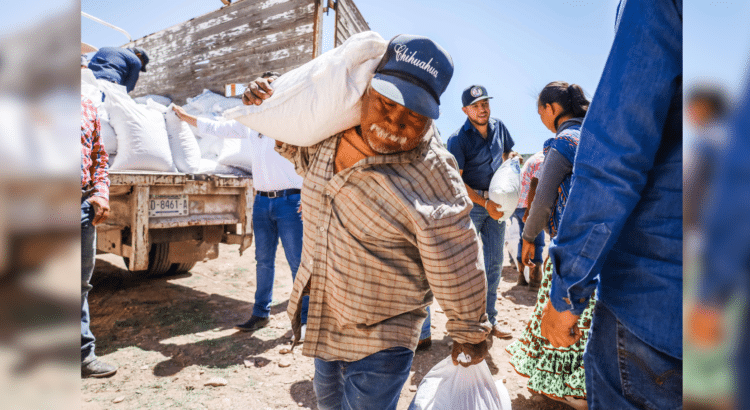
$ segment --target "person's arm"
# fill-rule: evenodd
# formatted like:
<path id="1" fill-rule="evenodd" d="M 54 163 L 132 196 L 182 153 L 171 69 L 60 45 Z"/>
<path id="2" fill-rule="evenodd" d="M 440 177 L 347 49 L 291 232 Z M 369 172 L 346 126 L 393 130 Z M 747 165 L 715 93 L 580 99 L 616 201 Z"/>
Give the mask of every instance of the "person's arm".
<path id="1" fill-rule="evenodd" d="M 486 277 L 482 265 L 477 259 L 481 252 L 477 235 L 473 228 L 469 214 L 471 207 L 464 195 L 452 204 L 452 208 L 462 209 L 458 214 L 434 221 L 426 229 L 417 229 L 416 244 L 421 256 L 427 280 L 433 293 L 448 317 L 446 328 L 454 343 L 479 344 L 487 338 L 491 327 L 486 314 Z"/>
<path id="2" fill-rule="evenodd" d="M 258 137 L 259 133 L 249 128 L 238 121 L 232 120 L 217 121 L 205 118 L 196 118 L 197 127 L 199 133 L 213 136 L 221 138 L 244 139 L 249 139 L 253 142 L 253 137 Z"/>
<path id="3" fill-rule="evenodd" d="M 527 197 L 526 205 L 526 209 L 523 216 L 522 221 L 526 223 L 529 213 L 530 207 L 534 200 L 537 186 L 538 184 L 538 178 L 532 176 Z"/>
<path id="4" fill-rule="evenodd" d="M 622 9 L 613 44 L 600 81 L 583 125 L 574 168 L 574 179 L 556 239 L 549 251 L 553 266 L 550 300 L 556 312 L 569 311 L 578 316 L 586 308 L 597 283 L 596 278 L 631 213 L 641 198 L 640 194 L 647 182 L 663 137 L 663 133 L 670 111 L 681 93 L 682 61 L 682 24 L 681 7 L 672 2 L 655 2 L 648 0 L 628 0 Z"/>
<path id="5" fill-rule="evenodd" d="M 541 177 L 535 189 L 533 201 L 529 207 L 529 215 L 525 223 L 524 229 L 522 233 L 522 238 L 529 242 L 534 242 L 535 239 L 544 228 L 549 219 L 558 197 L 558 188 L 567 175 L 572 174 L 572 165 L 564 156 L 554 149 L 550 149 L 549 153 L 546 157 L 541 173 Z"/>
<path id="6" fill-rule="evenodd" d="M 509 159 L 520 155 L 512 149 L 514 147 L 515 143 L 506 127 L 500 122 L 502 136 L 500 136 L 504 139 L 503 144 L 503 153 L 502 155 L 503 161 L 507 161 Z"/>
<path id="7" fill-rule="evenodd" d="M 185 111 L 183 107 L 177 105 L 173 105 L 172 108 L 175 113 L 179 119 L 197 128 L 198 124 L 197 117 L 189 114 Z"/>
<path id="8" fill-rule="evenodd" d="M 504 212 L 497 210 L 498 205 L 491 200 L 483 198 L 472 189 L 468 184 L 464 183 L 470 200 L 476 205 L 484 207 L 492 218 L 496 220 L 503 216 Z M 448 141 L 447 147 L 456 160 L 458 166 L 459 174 L 463 176 L 463 168 L 465 164 L 465 157 L 462 145 L 458 142 L 457 131 Z"/>
<path id="9" fill-rule="evenodd" d="M 125 87 L 128 93 L 132 91 L 135 87 L 139 77 L 140 70 L 142 66 L 140 59 L 133 53 L 129 50 L 123 50 L 124 56 L 127 66 L 127 68 L 125 76 L 122 80 Z"/>

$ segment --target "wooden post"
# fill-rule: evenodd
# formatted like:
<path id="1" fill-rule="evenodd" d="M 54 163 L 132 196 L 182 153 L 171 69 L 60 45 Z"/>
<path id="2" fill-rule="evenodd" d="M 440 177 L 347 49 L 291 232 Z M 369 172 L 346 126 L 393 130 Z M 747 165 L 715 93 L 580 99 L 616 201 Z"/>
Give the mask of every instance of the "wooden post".
<path id="1" fill-rule="evenodd" d="M 317 57 L 321 54 L 322 50 L 323 26 L 323 2 L 328 0 L 312 0 L 315 2 L 315 6 L 313 28 L 313 58 Z"/>
<path id="2" fill-rule="evenodd" d="M 150 189 L 148 185 L 135 185 L 131 197 L 131 209 L 133 210 L 131 224 L 131 238 L 132 253 L 130 259 L 130 263 L 129 270 L 134 271 L 144 270 L 148 269 L 150 244 L 149 243 L 149 217 L 148 213 L 149 205 L 149 191 Z"/>

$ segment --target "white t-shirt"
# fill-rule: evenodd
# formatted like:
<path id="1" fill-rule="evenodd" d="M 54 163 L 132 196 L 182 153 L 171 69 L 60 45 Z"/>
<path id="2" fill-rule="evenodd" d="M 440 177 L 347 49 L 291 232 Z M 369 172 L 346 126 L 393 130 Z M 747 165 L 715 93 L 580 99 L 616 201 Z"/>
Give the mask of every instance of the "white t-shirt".
<path id="1" fill-rule="evenodd" d="M 288 189 L 301 189 L 303 179 L 295 171 L 293 164 L 275 151 L 275 140 L 261 134 L 234 120 L 215 121 L 199 117 L 197 122 L 199 132 L 222 138 L 235 138 L 250 139 L 252 148 L 251 153 L 253 182 L 254 188 L 258 191 L 272 191 Z"/>

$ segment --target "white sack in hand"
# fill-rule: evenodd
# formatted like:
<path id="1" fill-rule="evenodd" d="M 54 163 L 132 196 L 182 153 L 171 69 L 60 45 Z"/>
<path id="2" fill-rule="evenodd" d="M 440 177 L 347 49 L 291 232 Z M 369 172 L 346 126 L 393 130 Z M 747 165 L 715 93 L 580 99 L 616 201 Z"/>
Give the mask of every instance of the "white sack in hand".
<path id="1" fill-rule="evenodd" d="M 493 379 L 486 361 L 467 367 L 459 365 L 453 365 L 451 356 L 448 356 L 432 368 L 423 378 L 408 410 L 511 410 L 511 404 L 509 395 L 502 382 L 496 383 Z"/>
<path id="2" fill-rule="evenodd" d="M 521 187 L 520 174 L 520 163 L 518 158 L 515 157 L 503 162 L 491 179 L 489 190 L 489 199 L 500 206 L 500 211 L 504 212 L 503 216 L 498 219 L 499 223 L 510 218 L 514 212 L 520 196 Z"/>
<path id="3" fill-rule="evenodd" d="M 234 119 L 249 127 L 275 140 L 299 146 L 311 146 L 331 136 L 361 123 L 361 98 L 374 73 L 377 66 L 386 50 L 387 43 L 378 33 L 367 31 L 352 36 L 340 46 L 283 75 L 271 84 L 274 91 L 272 96 L 266 100 L 259 106 L 243 106 L 228 110 L 223 114 L 227 118 Z"/>

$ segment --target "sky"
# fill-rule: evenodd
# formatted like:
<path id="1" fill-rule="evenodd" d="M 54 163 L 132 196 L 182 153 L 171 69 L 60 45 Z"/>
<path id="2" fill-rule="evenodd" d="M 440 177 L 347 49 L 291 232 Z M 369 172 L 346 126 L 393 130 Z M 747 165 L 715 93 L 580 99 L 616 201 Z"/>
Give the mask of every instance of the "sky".
<path id="1" fill-rule="evenodd" d="M 565 1 L 481 0 L 354 0 L 371 29 L 388 39 L 402 33 L 425 35 L 434 40 L 451 54 L 455 67 L 453 78 L 441 99 L 441 114 L 437 124 L 444 141 L 465 122 L 467 116 L 461 111 L 460 95 L 465 88 L 474 84 L 484 85 L 489 92 L 492 116 L 504 122 L 516 143 L 514 149 L 521 153 L 532 153 L 540 150 L 544 141 L 554 135 L 541 124 L 536 108 L 536 96 L 547 83 L 559 80 L 581 85 L 589 98 L 593 97 L 614 36 L 614 23 L 618 0 Z M 728 85 L 729 93 L 734 93 L 742 82 L 750 44 L 750 32 L 746 29 L 750 11 L 750 1 L 693 1 L 685 2 L 685 83 L 708 79 Z M 122 28 L 136 39 L 220 8 L 223 4 L 218 0 L 109 1 L 81 0 L 81 10 Z M 81 40 L 97 47 L 123 45 L 128 39 L 118 32 L 82 17 Z M 330 48 L 333 16 L 333 11 L 324 20 L 324 50 Z"/>

